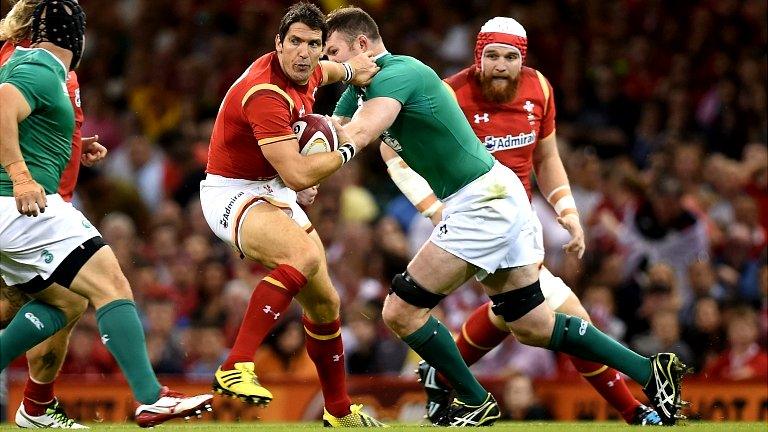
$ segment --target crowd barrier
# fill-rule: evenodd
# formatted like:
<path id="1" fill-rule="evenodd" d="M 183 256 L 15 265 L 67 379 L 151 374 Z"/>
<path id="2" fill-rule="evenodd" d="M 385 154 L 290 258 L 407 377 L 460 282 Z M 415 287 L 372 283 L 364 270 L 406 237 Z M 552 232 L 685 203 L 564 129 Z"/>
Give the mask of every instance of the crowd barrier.
<path id="1" fill-rule="evenodd" d="M 735 382 L 716 382 L 701 380 L 686 380 L 683 397 L 691 402 L 689 417 L 712 421 L 764 421 L 768 419 L 768 384 L 761 381 Z M 318 382 L 289 379 L 272 380 L 266 378 L 261 382 L 271 390 L 275 398 L 266 409 L 248 406 L 237 400 L 216 396 L 214 402 L 214 414 L 207 418 L 217 421 L 305 421 L 319 419 L 322 414 L 323 401 Z M 131 419 L 135 407 L 128 386 L 121 377 L 61 377 L 56 383 L 56 393 L 70 416 L 86 421 L 123 422 Z M 424 395 L 419 385 L 412 379 L 405 377 L 369 377 L 355 376 L 348 379 L 349 392 L 356 403 L 364 403 L 369 411 L 386 420 L 417 421 L 424 412 Z M 555 419 L 565 421 L 618 419 L 618 415 L 584 382 L 576 380 L 570 381 L 538 381 L 533 384 L 540 400 L 550 411 Z M 191 382 L 175 378 L 161 380 L 166 385 L 189 394 L 209 392 L 211 388 L 207 382 Z M 12 420 L 22 397 L 24 382 L 10 379 L 6 420 Z M 497 379 L 481 379 L 503 404 L 504 381 Z M 639 387 L 631 383 L 631 389 L 640 399 L 645 400 Z"/>

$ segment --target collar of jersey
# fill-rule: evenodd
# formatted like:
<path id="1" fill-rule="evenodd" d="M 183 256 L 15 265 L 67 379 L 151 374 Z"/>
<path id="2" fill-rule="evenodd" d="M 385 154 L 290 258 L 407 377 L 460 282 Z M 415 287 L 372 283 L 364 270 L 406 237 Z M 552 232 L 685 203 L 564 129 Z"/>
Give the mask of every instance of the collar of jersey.
<path id="1" fill-rule="evenodd" d="M 386 50 L 382 52 L 371 58 L 372 61 L 377 62 L 377 61 L 385 56 L 391 54 Z"/>
<path id="2" fill-rule="evenodd" d="M 64 76 L 66 77 L 67 73 L 67 69 L 61 60 L 55 55 L 49 51 L 43 48 L 27 48 L 19 46 L 18 46 L 14 49 L 17 49 L 27 51 L 36 50 L 40 50 L 50 55 L 62 68 L 64 72 Z"/>

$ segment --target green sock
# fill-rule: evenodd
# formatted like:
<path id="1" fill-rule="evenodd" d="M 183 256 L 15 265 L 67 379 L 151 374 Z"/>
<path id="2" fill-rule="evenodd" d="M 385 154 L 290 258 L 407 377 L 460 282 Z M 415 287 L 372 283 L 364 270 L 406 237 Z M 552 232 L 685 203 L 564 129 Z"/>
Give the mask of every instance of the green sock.
<path id="1" fill-rule="evenodd" d="M 651 363 L 649 359 L 640 355 L 625 347 L 615 340 L 603 333 L 587 321 L 583 321 L 581 318 L 560 313 L 555 313 L 555 324 L 549 346 L 551 350 L 558 351 L 591 361 L 609 366 L 624 373 L 643 386 L 647 384 L 651 376 Z"/>
<path id="2" fill-rule="evenodd" d="M 157 401 L 161 387 L 154 373 L 147 354 L 144 333 L 134 303 L 129 300 L 123 299 L 113 301 L 103 306 L 96 311 L 96 317 L 102 341 L 117 361 L 132 390 L 135 399 L 144 404 L 150 404 Z"/>
<path id="3" fill-rule="evenodd" d="M 0 372 L 4 369 L 14 360 L 29 349 L 35 346 L 66 326 L 68 322 L 67 317 L 60 309 L 37 300 L 32 300 L 23 306 L 8 325 L 6 329 L 0 332 Z"/>
<path id="4" fill-rule="evenodd" d="M 434 317 L 430 316 L 425 325 L 411 334 L 402 339 L 427 362 L 441 372 L 446 379 L 452 384 L 457 393 L 457 398 L 468 405 L 479 405 L 485 402 L 488 393 L 475 378 L 462 358 L 458 349 L 449 331 Z"/>

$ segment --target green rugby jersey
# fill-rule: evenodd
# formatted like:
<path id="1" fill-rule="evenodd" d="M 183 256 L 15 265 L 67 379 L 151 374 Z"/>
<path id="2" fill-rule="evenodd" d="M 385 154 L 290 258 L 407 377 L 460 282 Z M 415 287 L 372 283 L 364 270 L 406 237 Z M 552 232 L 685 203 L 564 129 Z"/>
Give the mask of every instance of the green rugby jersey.
<path id="1" fill-rule="evenodd" d="M 411 168 L 425 178 L 439 199 L 445 198 L 489 171 L 495 161 L 476 136 L 451 92 L 433 70 L 415 58 L 386 53 L 375 61 L 381 69 L 374 77 L 370 85 L 364 88 L 349 86 L 339 99 L 333 115 L 352 118 L 360 102 L 378 97 L 388 97 L 400 101 L 402 108 L 394 122 L 382 139 L 396 151 Z"/>
<path id="2" fill-rule="evenodd" d="M 19 141 L 22 155 L 34 180 L 42 186 L 47 194 L 57 193 L 62 172 L 71 156 L 74 124 L 74 112 L 68 94 L 66 84 L 67 71 L 62 62 L 51 53 L 43 49 L 30 49 L 17 47 L 12 55 L 0 69 L 0 83 L 10 83 L 21 92 L 31 109 L 31 114 L 19 124 Z M 12 183 L 6 171 L 0 167 L 0 196 L 12 196 Z"/>

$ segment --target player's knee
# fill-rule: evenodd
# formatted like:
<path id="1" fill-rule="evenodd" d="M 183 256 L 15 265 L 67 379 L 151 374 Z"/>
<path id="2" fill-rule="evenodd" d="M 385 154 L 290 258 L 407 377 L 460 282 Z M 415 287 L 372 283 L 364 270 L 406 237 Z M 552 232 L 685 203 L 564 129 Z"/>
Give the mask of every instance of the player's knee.
<path id="1" fill-rule="evenodd" d="M 291 251 L 290 251 L 286 260 L 289 264 L 295 268 L 308 279 L 310 279 L 318 272 L 323 261 L 322 261 L 319 250 L 311 239 L 307 238 L 305 242 L 298 247 Z"/>
<path id="2" fill-rule="evenodd" d="M 105 275 L 107 279 L 104 293 L 107 301 L 122 300 L 122 299 L 133 300 L 133 297 L 129 282 L 118 266 L 116 269 L 112 269 Z"/>
<path id="3" fill-rule="evenodd" d="M 386 301 L 382 310 L 382 319 L 385 323 L 395 334 L 403 336 L 408 334 L 408 314 L 404 313 L 396 306 L 391 301 Z"/>
<path id="4" fill-rule="evenodd" d="M 331 290 L 327 295 L 319 296 L 311 299 L 311 304 L 305 305 L 305 312 L 312 321 L 322 323 L 330 322 L 339 317 L 340 309 L 340 299 L 337 292 L 335 290 Z"/>
<path id="5" fill-rule="evenodd" d="M 576 294 L 571 293 L 571 294 L 564 304 L 557 309 L 558 312 L 561 312 L 571 316 L 575 316 L 580 318 L 583 320 L 591 323 L 591 319 L 588 313 L 575 295 Z"/>
<path id="6" fill-rule="evenodd" d="M 75 318 L 73 321 L 79 320 L 86 311 L 89 304 L 88 300 L 84 297 L 78 296 L 80 298 L 72 302 L 72 308 L 73 314 Z"/>
<path id="7" fill-rule="evenodd" d="M 396 275 L 393 279 L 390 292 L 382 312 L 382 318 L 389 328 L 401 336 L 409 334 L 416 330 L 414 322 L 421 322 L 420 316 L 427 316 L 430 310 L 434 308 L 445 296 L 428 291 L 418 284 L 407 272 Z"/>
<path id="8" fill-rule="evenodd" d="M 548 330 L 545 326 L 538 325 L 533 323 L 519 322 L 511 325 L 515 337 L 522 343 L 526 345 L 540 347 L 545 347 L 547 346 L 551 336 L 551 326 Z"/>
<path id="9" fill-rule="evenodd" d="M 525 287 L 490 296 L 490 298 L 493 304 L 492 309 L 495 314 L 504 318 L 505 322 L 512 323 L 520 319 L 540 305 L 544 303 L 545 299 L 541 289 L 539 281 L 538 280 L 533 283 Z"/>

